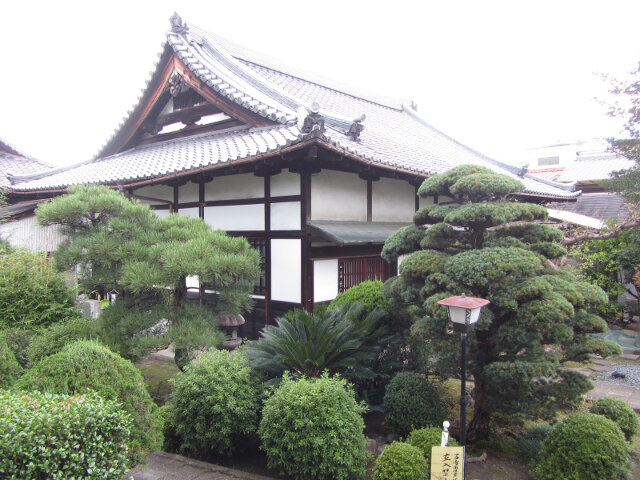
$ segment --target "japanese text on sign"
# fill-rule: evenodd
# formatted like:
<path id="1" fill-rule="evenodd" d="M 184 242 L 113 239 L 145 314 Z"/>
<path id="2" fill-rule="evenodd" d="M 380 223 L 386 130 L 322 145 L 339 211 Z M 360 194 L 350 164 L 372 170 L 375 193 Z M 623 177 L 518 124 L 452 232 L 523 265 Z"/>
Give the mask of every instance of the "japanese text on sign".
<path id="1" fill-rule="evenodd" d="M 464 447 L 432 447 L 431 464 L 431 480 L 462 480 L 464 471 Z"/>

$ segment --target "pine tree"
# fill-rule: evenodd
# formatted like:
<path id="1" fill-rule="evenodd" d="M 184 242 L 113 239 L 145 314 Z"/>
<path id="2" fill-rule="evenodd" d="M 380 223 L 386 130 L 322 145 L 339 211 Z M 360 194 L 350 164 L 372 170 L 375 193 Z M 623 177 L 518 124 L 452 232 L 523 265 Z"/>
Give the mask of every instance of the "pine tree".
<path id="1" fill-rule="evenodd" d="M 36 212 L 39 222 L 44 225 L 61 225 L 67 238 L 55 254 L 56 266 L 62 270 L 76 268 L 80 271 L 79 288 L 86 293 L 116 290 L 127 303 L 125 311 L 130 308 L 146 312 L 148 300 L 162 296 L 173 313 L 172 324 L 169 335 L 181 349 L 176 352 L 176 360 L 179 365 L 184 355 L 189 356 L 191 351 L 221 341 L 215 318 L 219 314 L 241 313 L 252 308 L 251 294 L 256 280 L 260 274 L 260 256 L 243 237 L 230 237 L 223 231 L 214 230 L 201 219 L 172 214 L 162 220 L 148 207 L 104 186 L 80 185 L 69 188 L 68 194 L 57 197 L 39 206 Z M 215 291 L 214 303 L 195 315 L 184 303 L 187 276 L 198 276 L 201 283 Z"/>
<path id="2" fill-rule="evenodd" d="M 427 178 L 418 190 L 420 195 L 451 199 L 451 203 L 426 206 L 415 213 L 413 226 L 404 228 L 388 239 L 383 250 L 386 261 L 393 261 L 403 254 L 408 254 L 401 263 L 398 276 L 387 281 L 384 291 L 396 301 L 412 304 L 417 320 L 412 329 L 413 334 L 422 338 L 430 354 L 431 368 L 444 376 L 455 375 L 459 361 L 460 337 L 451 333 L 446 309 L 436 304 L 440 299 L 461 294 L 489 299 L 492 303 L 484 308 L 478 324 L 469 336 L 468 368 L 474 379 L 474 414 L 468 433 L 469 441 L 487 438 L 492 414 L 503 413 L 519 418 L 552 416 L 558 405 L 574 400 L 592 387 L 584 375 L 562 368 L 561 361 L 601 349 L 609 351 L 610 344 L 590 340 L 587 333 L 606 330 L 606 323 L 590 311 L 608 299 L 600 288 L 576 280 L 572 273 L 555 268 L 550 261 L 568 253 L 560 244 L 562 236 L 557 228 L 537 222 L 547 219 L 546 209 L 539 205 L 507 201 L 508 196 L 524 191 L 524 186 L 519 181 L 478 166 L 467 165 Z"/>

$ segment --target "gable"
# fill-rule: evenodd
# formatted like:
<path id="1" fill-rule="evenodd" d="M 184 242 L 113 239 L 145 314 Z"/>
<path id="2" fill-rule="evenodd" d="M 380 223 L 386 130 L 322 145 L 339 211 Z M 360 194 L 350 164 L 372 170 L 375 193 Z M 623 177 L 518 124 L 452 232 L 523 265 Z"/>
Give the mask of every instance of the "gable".
<path id="1" fill-rule="evenodd" d="M 239 126 L 260 127 L 272 125 L 276 122 L 264 118 L 247 109 L 230 101 L 199 80 L 175 53 L 170 53 L 167 47 L 140 102 L 116 134 L 101 151 L 99 156 L 113 155 L 137 146 L 202 133 L 213 132 Z"/>

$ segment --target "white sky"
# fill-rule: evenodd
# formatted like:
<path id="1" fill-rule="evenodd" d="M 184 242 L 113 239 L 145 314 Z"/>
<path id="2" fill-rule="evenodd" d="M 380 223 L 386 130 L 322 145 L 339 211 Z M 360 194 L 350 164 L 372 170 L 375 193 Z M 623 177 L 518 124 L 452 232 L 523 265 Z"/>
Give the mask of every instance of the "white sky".
<path id="1" fill-rule="evenodd" d="M 247 46 L 332 78 L 391 96 L 415 100 L 420 113 L 429 123 L 465 144 L 502 161 L 519 163 L 523 149 L 565 141 L 617 135 L 620 124 L 606 117 L 606 108 L 593 99 L 607 100 L 607 83 L 599 79 L 600 72 L 619 76 L 635 68 L 640 60 L 640 0 L 437 1 L 281 1 L 271 0 L 191 1 L 141 0 L 90 2 L 13 0 L 0 3 L 0 48 L 3 67 L 0 76 L 0 138 L 27 154 L 59 166 L 87 160 L 103 145 L 137 99 L 156 61 L 174 9 L 187 21 Z"/>

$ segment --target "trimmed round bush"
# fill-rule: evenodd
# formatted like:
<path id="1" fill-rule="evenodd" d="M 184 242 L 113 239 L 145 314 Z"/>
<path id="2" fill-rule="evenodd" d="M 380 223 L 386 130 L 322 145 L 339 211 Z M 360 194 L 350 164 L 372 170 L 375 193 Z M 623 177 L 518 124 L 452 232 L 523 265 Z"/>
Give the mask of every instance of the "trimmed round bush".
<path id="1" fill-rule="evenodd" d="M 438 427 L 427 427 L 419 429 L 411 431 L 406 440 L 407 443 L 416 447 L 420 450 L 427 463 L 429 469 L 430 469 L 431 459 L 431 451 L 432 447 L 441 445 L 442 429 Z M 455 438 L 449 436 L 449 446 L 458 446 L 458 443 Z"/>
<path id="2" fill-rule="evenodd" d="M 386 389 L 384 398 L 385 420 L 387 427 L 397 434 L 405 436 L 413 429 L 428 426 L 440 426 L 444 419 L 444 415 L 440 395 L 437 389 L 421 375 L 414 372 L 400 372 L 391 380 Z"/>
<path id="3" fill-rule="evenodd" d="M 355 303 L 359 303 L 363 305 L 365 314 L 372 312 L 375 308 L 379 308 L 386 312 L 390 311 L 390 302 L 382 295 L 383 282 L 378 280 L 373 281 L 368 280 L 352 287 L 343 292 L 339 293 L 337 297 L 330 303 L 328 308 L 331 309 L 347 305 L 351 305 Z"/>
<path id="4" fill-rule="evenodd" d="M 127 447 L 130 431 L 131 420 L 118 403 L 105 400 L 93 393 L 78 396 L 0 391 L 0 447 L 0 470 L 3 478 L 29 480 L 52 479 L 121 479 L 128 468 Z"/>
<path id="5" fill-rule="evenodd" d="M 22 368 L 16 359 L 14 353 L 9 347 L 5 337 L 4 333 L 0 331 L 0 388 L 6 388 L 12 385 L 22 373 Z"/>
<path id="6" fill-rule="evenodd" d="M 427 461 L 423 456 L 420 449 L 408 443 L 395 441 L 385 447 L 383 451 L 378 457 L 373 472 L 373 480 L 426 480 L 428 477 L 428 465 Z"/>
<path id="7" fill-rule="evenodd" d="M 63 394 L 84 394 L 88 391 L 94 391 L 105 399 L 121 402 L 123 411 L 131 416 L 133 423 L 129 445 L 129 456 L 136 462 L 141 461 L 148 452 L 157 450 L 162 444 L 162 427 L 158 409 L 145 388 L 143 377 L 133 364 L 94 341 L 82 340 L 66 346 L 62 351 L 41 360 L 16 382 L 15 389 L 36 390 L 43 392 Z"/>
<path id="8" fill-rule="evenodd" d="M 74 304 L 75 297 L 72 291 L 66 284 L 62 275 L 54 271 L 51 260 L 44 254 L 36 254 L 23 250 L 16 250 L 10 249 L 0 252 L 0 328 L 17 327 L 34 330 L 77 314 L 77 310 Z"/>
<path id="9" fill-rule="evenodd" d="M 231 455 L 238 446 L 243 444 L 257 430 L 261 400 L 261 383 L 250 367 L 243 352 L 213 351 L 204 353 L 197 357 L 197 363 L 188 364 L 184 371 L 175 378 L 173 389 L 169 403 L 168 426 L 172 430 L 170 443 L 174 446 L 180 443 L 182 451 L 204 457 L 211 455 Z"/>
<path id="10" fill-rule="evenodd" d="M 31 342 L 27 349 L 28 365 L 34 365 L 47 356 L 57 353 L 62 350 L 65 346 L 78 340 L 85 340 L 98 338 L 98 325 L 94 320 L 83 317 L 73 317 L 52 325 L 40 331 L 32 337 Z"/>
<path id="11" fill-rule="evenodd" d="M 537 460 L 534 464 L 533 475 L 536 480 L 616 480 L 627 474 L 630 465 L 629 458 L 629 447 L 621 430 L 613 421 L 603 416 L 585 412 L 578 412 L 569 416 L 553 430 L 544 442 Z"/>
<path id="12" fill-rule="evenodd" d="M 261 448 L 266 452 L 269 466 L 297 480 L 338 480 L 364 477 L 366 464 L 370 457 L 366 450 L 366 439 L 363 433 L 364 425 L 362 415 L 366 410 L 366 405 L 356 402 L 354 393 L 343 378 L 329 377 L 326 373 L 319 378 L 302 378 L 294 380 L 285 375 L 281 384 L 271 397 L 266 400 L 259 429 L 259 435 L 262 442 Z"/>
<path id="13" fill-rule="evenodd" d="M 521 453 L 528 463 L 534 461 L 538 456 L 542 447 L 542 444 L 553 430 L 554 428 L 551 424 L 541 423 L 539 424 L 534 424 L 525 429 L 517 441 L 518 446 Z"/>
<path id="14" fill-rule="evenodd" d="M 638 417 L 634 410 L 624 401 L 611 397 L 607 397 L 595 401 L 590 408 L 590 412 L 596 414 L 605 416 L 616 423 L 622 431 L 627 441 L 631 441 L 634 436 L 638 431 L 638 426 L 639 422 Z"/>

